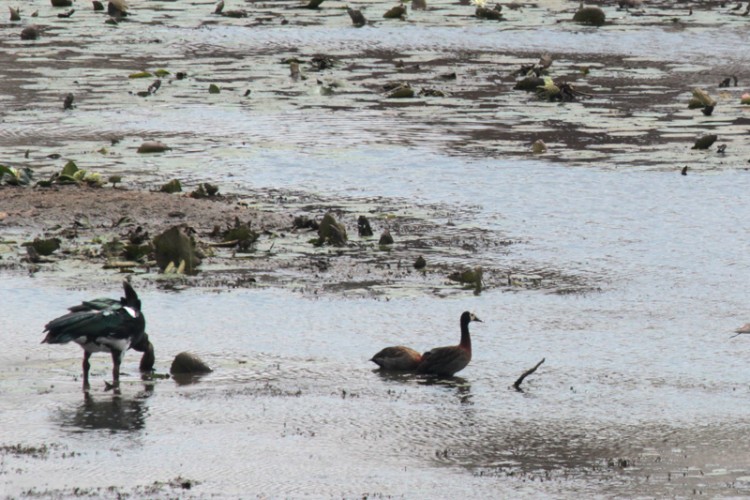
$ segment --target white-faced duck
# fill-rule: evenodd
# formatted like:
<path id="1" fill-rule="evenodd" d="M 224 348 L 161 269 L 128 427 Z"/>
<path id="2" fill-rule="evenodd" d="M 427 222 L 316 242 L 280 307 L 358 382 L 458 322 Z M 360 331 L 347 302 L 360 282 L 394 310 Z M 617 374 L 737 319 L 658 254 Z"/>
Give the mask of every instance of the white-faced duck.
<path id="1" fill-rule="evenodd" d="M 403 346 L 394 346 L 384 348 L 372 357 L 370 361 L 376 363 L 382 370 L 391 371 L 414 371 L 422 360 L 422 355 L 418 352 L 411 348 Z"/>
<path id="2" fill-rule="evenodd" d="M 473 321 L 481 322 L 481 320 L 472 313 L 468 312 L 463 312 L 460 318 L 461 338 L 459 345 L 435 348 L 423 354 L 421 362 L 416 369 L 417 373 L 436 375 L 442 377 L 449 377 L 463 369 L 468 365 L 472 357 L 472 350 L 469 329 L 469 323 Z"/>

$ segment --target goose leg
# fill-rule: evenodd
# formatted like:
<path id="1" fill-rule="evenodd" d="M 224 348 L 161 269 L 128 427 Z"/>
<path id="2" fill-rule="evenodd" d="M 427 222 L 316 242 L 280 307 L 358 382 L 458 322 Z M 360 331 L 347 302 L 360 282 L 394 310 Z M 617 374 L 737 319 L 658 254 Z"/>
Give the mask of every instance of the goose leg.
<path id="1" fill-rule="evenodd" d="M 88 391 L 90 387 L 89 382 L 89 373 L 90 365 L 89 358 L 91 357 L 91 353 L 84 351 L 84 356 L 82 364 L 83 370 L 83 391 Z"/>
<path id="2" fill-rule="evenodd" d="M 112 374 L 113 378 L 113 387 L 117 388 L 119 386 L 119 382 L 120 366 L 121 362 L 122 354 L 121 352 L 113 349 L 111 353 L 113 364 L 113 370 Z"/>

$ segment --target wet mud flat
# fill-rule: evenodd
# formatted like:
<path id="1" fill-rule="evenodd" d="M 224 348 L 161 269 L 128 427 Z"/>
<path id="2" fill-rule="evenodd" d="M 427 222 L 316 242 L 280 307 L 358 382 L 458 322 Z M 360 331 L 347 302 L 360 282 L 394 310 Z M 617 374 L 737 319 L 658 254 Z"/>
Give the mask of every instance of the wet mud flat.
<path id="1" fill-rule="evenodd" d="M 9 498 L 108 498 L 364 497 L 431 498 L 464 496 L 516 498 L 746 496 L 750 487 L 746 362 L 718 325 L 734 322 L 746 301 L 735 292 L 746 265 L 729 233 L 744 230 L 742 213 L 731 211 L 736 227 L 709 233 L 716 246 L 685 237 L 723 224 L 705 214 L 726 201 L 703 184 L 738 198 L 749 156 L 747 109 L 738 103 L 749 75 L 744 51 L 747 18 L 727 4 L 652 3 L 631 11 L 602 3 L 610 22 L 598 29 L 570 24 L 577 2 L 504 5 L 505 22 L 476 20 L 472 5 L 438 1 L 402 20 L 382 20 L 383 3 L 357 2 L 372 23 L 353 28 L 341 2 L 326 1 L 318 10 L 296 9 L 297 2 L 252 2 L 226 6 L 248 11 L 244 19 L 213 15 L 214 3 L 141 2 L 116 26 L 81 3 L 71 17 L 40 0 L 23 5 L 22 21 L 0 25 L 1 164 L 33 170 L 35 182 L 53 177 L 69 160 L 104 177 L 122 176 L 121 186 L 0 187 L 0 268 L 6 312 L 0 319 L 8 343 L 0 354 L 0 491 Z M 93 293 L 111 296 L 125 274 L 140 287 L 157 350 L 157 374 L 166 374 L 170 358 L 186 348 L 198 352 L 215 368 L 214 374 L 182 384 L 172 379 L 139 380 L 133 354 L 126 356 L 122 394 L 105 392 L 107 357 L 94 357 L 92 394 L 80 393 L 80 351 L 39 347 L 43 323 Z M 539 210 L 514 232 L 503 228 L 524 214 L 509 198 L 547 208 L 509 184 L 491 185 L 503 203 L 424 202 L 380 193 L 382 185 L 424 183 L 423 192 L 474 188 L 510 162 L 532 159 L 556 164 L 560 172 L 529 166 L 530 173 L 576 198 L 590 168 L 644 173 L 634 191 L 660 184 L 665 202 L 651 205 L 625 193 L 613 222 L 595 218 L 603 203 L 582 217 L 553 190 L 542 191 L 562 214 Z M 384 345 L 403 342 L 422 349 L 454 341 L 458 312 L 475 308 L 487 323 L 473 331 L 478 354 L 461 377 L 443 382 L 375 374 L 366 358 Z M 152 236 L 175 224 L 192 228 L 206 255 L 196 276 L 163 276 L 148 260 L 129 267 L 110 267 L 122 257 L 108 252 L 140 227 Z M 574 219 L 569 228 L 632 225 L 638 234 L 616 233 L 588 256 L 566 255 L 567 236 L 523 232 L 551 215 Z M 550 102 L 514 88 L 519 67 L 535 63 L 544 52 L 554 56 L 548 75 L 589 95 L 574 102 Z M 313 247 L 314 230 L 293 227 L 296 216 L 318 219 L 329 210 L 347 225 L 351 239 L 345 247 Z M 238 219 L 261 233 L 248 252 L 220 246 L 211 234 Z M 445 157 L 444 169 L 467 167 L 464 161 L 487 162 L 486 174 L 445 189 L 428 152 Z M 178 177 L 190 191 L 205 181 L 219 185 L 221 195 L 210 200 L 152 191 Z M 648 243 L 675 227 L 681 250 L 655 262 L 634 257 L 654 253 Z M 61 248 L 44 262 L 29 261 L 25 243 L 38 237 L 61 238 Z M 719 102 L 711 116 L 686 108 L 693 87 L 702 87 Z M 514 379 L 545 355 L 548 361 L 518 393 L 510 387 Z M 450 279 L 451 274 L 482 267 L 482 290 Z M 387 86 L 407 82 L 415 91 L 413 98 L 389 99 Z M 39 40 L 21 41 L 18 32 L 32 22 L 44 27 Z M 558 257 L 526 258 L 542 237 Z M 717 133 L 717 144 L 707 150 L 690 149 L 697 136 Z M 162 140 L 171 150 L 140 155 L 145 140 Z M 359 214 L 371 218 L 374 237 L 356 235 Z M 663 181 L 687 165 L 691 184 Z M 387 228 L 396 241 L 381 248 L 377 236 Z M 534 156 L 529 147 L 541 138 L 549 151 Z M 674 203 L 690 220 L 659 210 Z M 734 75 L 740 84 L 719 88 L 719 82 Z M 632 218 L 642 204 L 651 207 L 647 217 Z M 62 109 L 67 94 L 74 94 L 73 109 Z M 413 268 L 419 256 L 427 261 L 423 271 Z M 152 77 L 129 78 L 146 69 Z M 582 168 L 575 180 L 567 167 Z"/>
<path id="2" fill-rule="evenodd" d="M 0 189 L 3 200 L 2 224 L 3 232 L 0 265 L 5 272 L 54 274 L 61 283 L 80 285 L 91 280 L 110 282 L 119 275 L 134 273 L 158 286 L 226 288 L 276 286 L 307 294 L 326 293 L 371 296 L 394 296 L 418 293 L 444 296 L 471 290 L 478 294 L 484 289 L 541 289 L 564 293 L 584 293 L 599 290 L 596 278 L 547 268 L 498 265 L 496 254 L 510 252 L 512 246 L 521 243 L 472 225 L 470 209 L 445 206 L 418 206 L 394 199 L 327 199 L 307 193 L 271 190 L 195 200 L 188 195 L 103 187 L 67 186 L 34 189 L 7 186 Z M 153 248 L 136 260 L 128 260 L 127 246 L 134 240 L 147 242 L 176 225 L 192 235 L 203 259 L 193 276 L 171 274 L 167 280 L 154 260 Z M 326 213 L 334 213 L 352 238 L 339 246 L 319 245 L 317 226 Z M 244 249 L 220 236 L 240 222 L 258 234 L 258 239 Z M 56 240 L 58 248 L 48 256 L 32 258 L 28 247 L 39 240 Z M 373 234 L 358 236 L 358 220 L 364 215 Z M 380 244 L 382 233 L 388 231 L 393 242 Z"/>

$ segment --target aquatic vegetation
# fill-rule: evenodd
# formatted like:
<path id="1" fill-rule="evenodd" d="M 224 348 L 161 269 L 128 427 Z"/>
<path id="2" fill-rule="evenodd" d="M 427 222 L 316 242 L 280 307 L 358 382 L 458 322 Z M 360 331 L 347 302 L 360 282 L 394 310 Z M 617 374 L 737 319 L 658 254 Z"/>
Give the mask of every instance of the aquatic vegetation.
<path id="1" fill-rule="evenodd" d="M 61 184 L 77 184 L 84 183 L 96 187 L 102 186 L 105 182 L 100 173 L 90 172 L 84 169 L 80 169 L 74 161 L 70 160 L 66 164 L 61 171 L 50 179 L 50 182 Z"/>
<path id="2" fill-rule="evenodd" d="M 182 190 L 181 182 L 177 179 L 173 179 L 162 185 L 159 191 L 170 194 L 181 192 Z"/>
<path id="3" fill-rule="evenodd" d="M 29 185 L 33 178 L 33 171 L 28 167 L 16 168 L 0 164 L 0 184 L 17 185 L 15 186 Z"/>

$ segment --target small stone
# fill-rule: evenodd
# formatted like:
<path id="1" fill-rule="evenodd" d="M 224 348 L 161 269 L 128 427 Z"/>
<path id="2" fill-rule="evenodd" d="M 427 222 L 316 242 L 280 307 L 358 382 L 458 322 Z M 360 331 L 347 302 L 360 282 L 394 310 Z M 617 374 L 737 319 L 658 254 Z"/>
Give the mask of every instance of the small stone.
<path id="1" fill-rule="evenodd" d="M 389 231 L 388 229 L 384 230 L 380 237 L 379 241 L 379 245 L 391 245 L 395 242 Z"/>
<path id="2" fill-rule="evenodd" d="M 170 368 L 170 373 L 173 375 L 197 375 L 209 373 L 213 371 L 203 360 L 193 353 L 186 352 L 182 352 L 175 356 Z"/>

